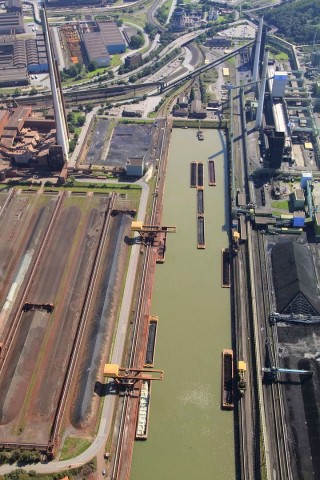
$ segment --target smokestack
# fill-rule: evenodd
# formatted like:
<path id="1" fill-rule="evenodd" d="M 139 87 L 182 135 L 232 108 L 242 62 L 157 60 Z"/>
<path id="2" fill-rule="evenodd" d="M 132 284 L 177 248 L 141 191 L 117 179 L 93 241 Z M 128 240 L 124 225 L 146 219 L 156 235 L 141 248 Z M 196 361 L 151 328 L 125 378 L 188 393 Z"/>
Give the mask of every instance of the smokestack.
<path id="1" fill-rule="evenodd" d="M 255 54 L 254 59 L 252 82 L 256 82 L 258 81 L 259 61 L 261 44 L 261 40 L 263 27 L 263 15 L 259 20 L 259 25 L 257 33 L 256 42 Z"/>
<path id="2" fill-rule="evenodd" d="M 262 123 L 262 119 L 264 100 L 266 84 L 267 77 L 268 55 L 269 53 L 267 49 L 265 52 L 263 64 L 262 74 L 261 85 L 260 83 L 259 99 L 258 106 L 256 118 L 256 122 L 255 126 L 257 129 L 261 128 Z"/>
<path id="3" fill-rule="evenodd" d="M 68 135 L 67 123 L 64 110 L 63 99 L 61 88 L 61 84 L 59 84 L 59 78 L 57 78 L 55 67 L 55 62 L 53 56 L 50 38 L 49 28 L 45 8 L 41 8 L 40 12 L 45 42 L 48 61 L 50 81 L 52 93 L 56 128 L 56 136 L 57 144 L 62 146 L 64 156 L 66 163 L 68 160 L 68 152 L 69 148 Z"/>

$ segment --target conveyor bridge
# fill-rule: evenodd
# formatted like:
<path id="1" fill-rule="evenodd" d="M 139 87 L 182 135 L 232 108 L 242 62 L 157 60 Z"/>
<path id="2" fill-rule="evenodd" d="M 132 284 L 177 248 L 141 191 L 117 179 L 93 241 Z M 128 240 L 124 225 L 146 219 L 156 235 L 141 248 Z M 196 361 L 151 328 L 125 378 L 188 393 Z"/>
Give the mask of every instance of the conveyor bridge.
<path id="1" fill-rule="evenodd" d="M 270 322 L 271 324 L 275 324 L 281 322 L 297 324 L 319 324 L 320 322 L 320 316 L 316 316 L 297 314 L 281 314 L 274 312 L 273 311 L 270 315 Z"/>

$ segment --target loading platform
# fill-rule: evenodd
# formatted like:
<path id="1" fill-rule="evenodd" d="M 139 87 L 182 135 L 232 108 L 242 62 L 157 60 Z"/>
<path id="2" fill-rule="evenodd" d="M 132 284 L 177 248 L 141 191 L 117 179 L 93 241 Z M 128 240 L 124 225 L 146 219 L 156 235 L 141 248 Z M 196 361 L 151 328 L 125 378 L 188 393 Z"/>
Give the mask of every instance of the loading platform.
<path id="1" fill-rule="evenodd" d="M 204 218 L 202 215 L 198 215 L 197 220 L 197 248 L 200 249 L 204 249 L 205 247 L 205 225 Z"/>
<path id="2" fill-rule="evenodd" d="M 154 363 L 154 356 L 156 341 L 158 322 L 158 317 L 156 316 L 150 316 L 149 319 L 148 332 L 148 336 L 145 361 L 144 367 L 153 367 Z"/>
<path id="3" fill-rule="evenodd" d="M 204 171 L 203 170 L 203 162 L 198 162 L 197 167 L 197 174 L 198 178 L 197 185 L 198 187 L 202 187 L 204 186 L 203 175 Z"/>
<path id="4" fill-rule="evenodd" d="M 214 186 L 216 185 L 215 170 L 215 165 L 213 160 L 209 160 L 208 165 L 209 184 L 209 186 Z"/>
<path id="5" fill-rule="evenodd" d="M 230 279 L 231 275 L 230 274 L 230 253 L 228 248 L 222 250 L 222 287 L 225 288 L 230 288 Z"/>
<path id="6" fill-rule="evenodd" d="M 190 186 L 191 188 L 195 188 L 197 185 L 197 162 L 191 162 L 190 169 Z"/>
<path id="7" fill-rule="evenodd" d="M 197 189 L 197 214 L 200 215 L 204 215 L 204 192 L 203 188 L 199 187 Z"/>

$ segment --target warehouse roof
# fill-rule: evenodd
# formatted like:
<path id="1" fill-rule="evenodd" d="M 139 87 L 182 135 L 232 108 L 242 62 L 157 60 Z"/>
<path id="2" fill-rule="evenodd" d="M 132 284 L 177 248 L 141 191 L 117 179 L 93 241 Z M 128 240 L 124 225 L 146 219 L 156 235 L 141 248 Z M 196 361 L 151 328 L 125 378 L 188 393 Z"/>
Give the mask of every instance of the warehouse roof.
<path id="1" fill-rule="evenodd" d="M 314 315 L 320 313 L 320 303 L 317 288 L 317 280 L 315 276 L 315 271 L 310 252 L 305 246 L 291 241 L 286 241 L 277 244 L 273 247 L 271 255 L 273 272 L 273 278 L 277 307 L 277 312 L 282 313 L 310 314 Z"/>
<path id="2" fill-rule="evenodd" d="M 104 22 L 97 22 L 106 45 L 111 45 L 118 44 L 125 45 L 125 41 L 119 29 L 115 23 L 115 22 L 110 21 L 106 21 Z"/>
<path id="3" fill-rule="evenodd" d="M 106 48 L 104 41 L 104 39 L 101 33 L 102 32 L 90 32 L 88 33 L 84 33 L 83 36 L 83 41 L 88 55 L 90 59 L 92 59 L 100 57 L 108 57 L 109 55 Z"/>

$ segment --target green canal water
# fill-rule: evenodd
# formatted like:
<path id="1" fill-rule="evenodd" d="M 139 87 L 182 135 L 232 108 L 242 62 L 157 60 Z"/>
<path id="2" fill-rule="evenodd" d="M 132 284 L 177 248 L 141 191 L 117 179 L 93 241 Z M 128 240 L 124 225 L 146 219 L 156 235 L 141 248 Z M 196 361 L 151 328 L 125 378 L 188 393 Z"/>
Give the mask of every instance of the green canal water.
<path id="1" fill-rule="evenodd" d="M 221 249 L 228 246 L 226 223 L 226 164 L 223 134 L 217 130 L 204 130 L 205 141 L 197 141 L 196 130 L 173 129 L 171 140 L 165 189 L 163 225 L 177 225 L 177 234 L 168 234 L 165 264 L 157 266 L 153 296 L 151 314 L 159 316 L 157 341 L 155 355 L 155 368 L 162 368 L 165 373 L 164 381 L 152 383 L 148 439 L 144 442 L 135 442 L 131 480 L 235 480 L 234 456 L 233 413 L 221 410 L 221 355 L 223 348 L 231 348 L 230 301 L 230 290 L 221 287 Z M 196 209 L 196 189 L 190 187 L 190 161 L 204 161 L 205 250 L 197 250 Z M 208 159 L 215 160 L 216 186 L 208 187 Z"/>

